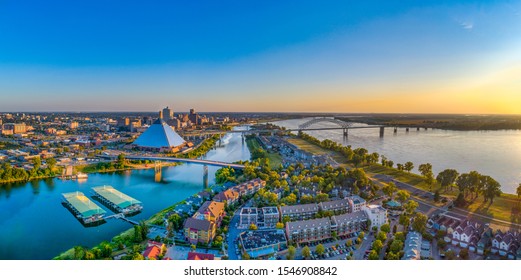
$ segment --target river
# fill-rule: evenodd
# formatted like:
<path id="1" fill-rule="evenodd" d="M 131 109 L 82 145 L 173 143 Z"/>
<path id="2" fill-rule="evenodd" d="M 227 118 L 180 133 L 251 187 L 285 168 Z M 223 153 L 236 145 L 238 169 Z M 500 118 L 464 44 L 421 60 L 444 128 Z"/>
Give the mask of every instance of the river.
<path id="1" fill-rule="evenodd" d="M 91 247 L 105 240 L 109 240 L 114 236 L 130 228 L 130 224 L 114 218 L 99 226 L 86 228 L 61 204 L 62 198 L 61 193 L 80 191 L 90 197 L 92 187 L 103 185 L 110 185 L 124 193 L 141 201 L 144 207 L 143 212 L 131 218 L 138 221 L 145 219 L 162 210 L 204 189 L 203 165 L 185 164 L 174 167 L 164 167 L 162 173 L 162 179 L 159 183 L 154 181 L 154 169 L 138 170 L 108 173 L 90 174 L 88 179 L 84 182 L 57 179 L 39 180 L 29 182 L 0 185 L 0 259 L 51 259 L 60 253 L 76 245 Z M 250 154 L 246 145 L 241 139 L 241 135 L 231 133 L 223 137 L 222 146 L 216 148 L 207 153 L 205 159 L 230 162 L 241 160 L 249 160 Z M 215 171 L 219 168 L 209 166 L 209 185 L 213 184 L 215 179 Z M 110 216 L 112 211 L 98 203 Z"/>
<path id="2" fill-rule="evenodd" d="M 418 173 L 417 166 L 423 163 L 431 163 L 435 174 L 447 168 L 457 169 L 460 173 L 474 170 L 493 177 L 501 184 L 503 192 L 514 193 L 521 180 L 521 131 L 515 130 L 489 131 L 454 131 L 434 129 L 416 131 L 415 127 L 407 133 L 404 128 L 400 128 L 395 135 L 392 128 L 386 128 L 384 138 L 379 138 L 379 128 L 351 129 L 346 142 L 343 138 L 342 130 L 306 131 L 306 133 L 321 140 L 329 139 L 345 145 L 350 145 L 354 148 L 362 147 L 371 152 L 376 152 L 397 163 L 413 162 L 415 166 L 414 172 Z M 274 122 L 276 125 L 288 128 L 298 128 L 298 125 L 310 119 L 294 119 Z M 336 127 L 335 124 L 324 122 L 313 125 L 313 127 Z M 366 126 L 366 124 L 354 123 L 353 126 Z"/>

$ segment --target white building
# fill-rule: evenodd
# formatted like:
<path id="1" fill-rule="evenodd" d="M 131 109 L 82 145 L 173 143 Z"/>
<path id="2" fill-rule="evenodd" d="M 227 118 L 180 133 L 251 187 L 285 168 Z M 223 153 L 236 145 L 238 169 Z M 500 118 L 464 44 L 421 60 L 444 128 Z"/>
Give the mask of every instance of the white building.
<path id="1" fill-rule="evenodd" d="M 357 195 L 354 195 L 347 198 L 349 202 L 351 210 L 350 208 L 351 213 L 352 212 L 355 212 L 362 211 L 363 207 L 367 206 L 366 205 L 366 201 L 364 199 Z"/>
<path id="2" fill-rule="evenodd" d="M 368 218 L 371 222 L 371 227 L 375 226 L 379 228 L 383 225 L 387 223 L 387 210 L 381 206 L 379 205 L 367 205 L 362 208 L 362 210 L 366 212 Z"/>

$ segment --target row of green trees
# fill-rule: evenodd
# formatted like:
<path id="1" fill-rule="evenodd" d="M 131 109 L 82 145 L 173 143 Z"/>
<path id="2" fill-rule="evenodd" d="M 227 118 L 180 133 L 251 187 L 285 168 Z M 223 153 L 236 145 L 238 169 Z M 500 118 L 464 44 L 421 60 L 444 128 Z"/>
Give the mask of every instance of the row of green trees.
<path id="1" fill-rule="evenodd" d="M 418 165 L 418 170 L 425 179 L 425 181 L 431 188 L 438 183 L 447 191 L 457 187 L 460 193 L 456 202 L 462 206 L 466 203 L 466 198 L 476 199 L 479 195 L 483 196 L 484 201 L 493 203 L 494 198 L 501 195 L 501 185 L 494 179 L 487 175 L 483 175 L 476 171 L 460 174 L 457 170 L 451 169 L 447 169 L 441 172 L 435 177 L 432 170 L 432 164 L 428 163 Z M 304 133 L 298 135 L 303 139 L 327 149 L 340 152 L 345 156 L 348 161 L 353 163 L 357 166 L 365 164 L 372 164 L 377 163 L 380 156 L 376 153 L 368 153 L 364 148 L 359 148 L 352 150 L 350 146 L 345 147 L 328 139 L 321 141 Z M 414 164 L 409 161 L 403 164 L 398 163 L 395 168 L 400 171 L 406 171 L 410 173 L 414 168 Z M 381 164 L 387 167 L 394 168 L 394 162 L 389 160 L 385 156 L 381 156 Z M 521 183 L 516 192 L 521 200 Z"/>
<path id="2" fill-rule="evenodd" d="M 26 181 L 38 178 L 52 177 L 56 175 L 56 161 L 53 157 L 46 160 L 47 166 L 44 168 L 42 168 L 42 163 L 40 157 L 36 157 L 32 159 L 33 168 L 29 170 L 22 168 L 18 168 L 14 167 L 9 163 L 3 163 L 0 167 L 0 182 Z"/>

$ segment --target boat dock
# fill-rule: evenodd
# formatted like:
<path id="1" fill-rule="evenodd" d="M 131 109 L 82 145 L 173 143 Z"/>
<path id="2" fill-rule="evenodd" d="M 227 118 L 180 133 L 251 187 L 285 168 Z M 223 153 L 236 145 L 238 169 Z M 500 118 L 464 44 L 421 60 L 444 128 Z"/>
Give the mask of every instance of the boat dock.
<path id="1" fill-rule="evenodd" d="M 141 202 L 115 189 L 111 186 L 101 186 L 92 188 L 94 192 L 94 197 L 104 204 L 108 207 L 114 210 L 119 213 L 122 213 L 126 215 L 130 215 L 138 212 L 143 209 Z"/>
<path id="2" fill-rule="evenodd" d="M 94 203 L 81 192 L 77 191 L 75 192 L 67 193 L 63 193 L 62 195 L 64 199 L 63 203 L 69 208 L 80 221 L 87 224 L 104 220 L 103 216 L 107 212 Z"/>

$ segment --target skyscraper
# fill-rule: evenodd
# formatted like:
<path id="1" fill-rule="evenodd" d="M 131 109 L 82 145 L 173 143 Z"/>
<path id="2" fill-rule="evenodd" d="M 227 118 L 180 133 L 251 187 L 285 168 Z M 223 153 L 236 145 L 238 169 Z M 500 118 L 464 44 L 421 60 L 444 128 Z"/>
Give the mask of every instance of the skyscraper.
<path id="1" fill-rule="evenodd" d="M 170 110 L 168 106 L 165 108 L 164 108 L 162 113 L 164 121 L 165 120 L 169 120 L 173 118 L 173 113 L 171 109 Z"/>

